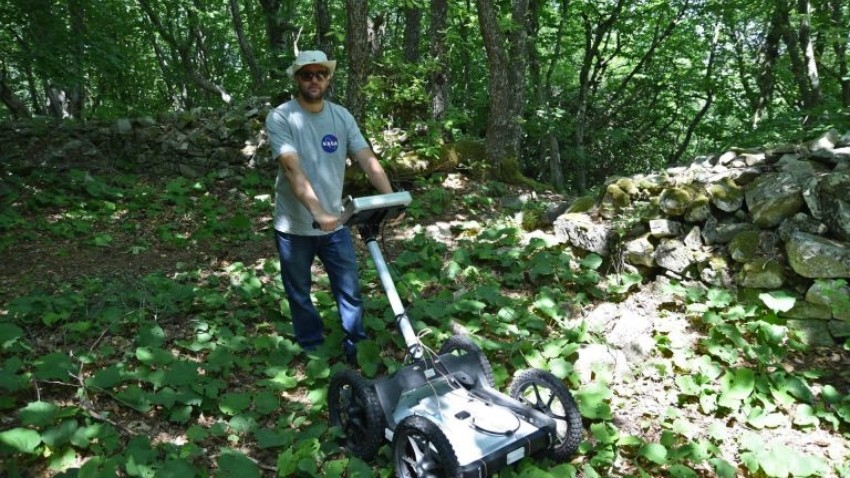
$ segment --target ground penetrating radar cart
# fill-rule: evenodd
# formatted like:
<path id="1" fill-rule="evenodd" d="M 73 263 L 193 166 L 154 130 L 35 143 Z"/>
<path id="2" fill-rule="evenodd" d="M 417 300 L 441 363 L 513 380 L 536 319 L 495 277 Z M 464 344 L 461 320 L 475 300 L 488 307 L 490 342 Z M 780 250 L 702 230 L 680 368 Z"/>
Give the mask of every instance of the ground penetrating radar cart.
<path id="1" fill-rule="evenodd" d="M 436 355 L 423 346 L 414 330 L 402 304 L 376 238 L 382 222 L 398 216 L 412 200 L 408 191 L 345 200 L 341 221 L 349 226 L 357 226 L 372 258 L 395 317 L 396 325 L 407 346 L 407 363 L 390 376 L 367 380 L 354 370 L 347 369 L 337 373 L 331 379 L 328 396 L 330 421 L 343 430 L 346 449 L 367 461 L 374 458 L 385 439 L 390 441 L 396 473 L 398 478 L 477 477 L 490 476 L 528 456 L 547 456 L 559 462 L 568 460 L 575 452 L 581 439 L 581 416 L 571 394 L 562 381 L 547 371 L 532 369 L 521 371 L 514 378 L 507 395 L 495 390 L 491 365 L 477 345 L 466 335 L 456 335 L 447 340 Z"/>

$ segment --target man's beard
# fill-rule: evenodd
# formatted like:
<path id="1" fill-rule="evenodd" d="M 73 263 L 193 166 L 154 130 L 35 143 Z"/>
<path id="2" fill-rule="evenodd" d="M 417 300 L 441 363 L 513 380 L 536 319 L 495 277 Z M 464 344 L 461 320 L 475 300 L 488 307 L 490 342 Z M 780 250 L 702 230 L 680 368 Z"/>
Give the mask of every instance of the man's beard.
<path id="1" fill-rule="evenodd" d="M 311 90 L 311 86 L 310 85 L 300 88 L 300 94 L 303 100 L 308 103 L 318 103 L 322 101 L 324 95 L 324 91 L 321 87 Z"/>

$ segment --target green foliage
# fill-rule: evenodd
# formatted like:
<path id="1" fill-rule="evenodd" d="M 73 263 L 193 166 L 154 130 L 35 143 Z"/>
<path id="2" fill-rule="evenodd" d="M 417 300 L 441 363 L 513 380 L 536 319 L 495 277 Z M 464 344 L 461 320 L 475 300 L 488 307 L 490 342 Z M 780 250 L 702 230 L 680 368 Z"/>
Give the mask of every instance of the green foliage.
<path id="1" fill-rule="evenodd" d="M 0 457 L 10 475 L 34 468 L 82 476 L 206 476 L 210 473 L 291 476 L 389 476 L 392 465 L 385 447 L 374 464 L 359 461 L 337 447 L 338 431 L 327 427 L 327 384 L 332 373 L 342 367 L 341 336 L 326 278 L 321 278 L 314 298 L 331 334 L 323 348 L 304 354 L 293 341 L 276 260 L 250 262 L 234 259 L 224 263 L 186 263 L 142 274 L 81 275 L 68 281 L 16 289 L 0 305 L 0 408 L 8 418 L 0 436 Z M 825 429 L 844 434 L 850 424 L 850 401 L 837 386 L 823 384 L 818 370 L 793 370 L 783 366 L 796 345 L 777 313 L 787 307 L 789 298 L 780 293 L 764 294 L 757 304 L 744 304 L 726 290 L 686 288 L 674 283 L 669 290 L 702 338 L 692 347 L 678 347 L 662 332 L 656 338 L 658 353 L 647 367 L 673 375 L 670 409 L 639 424 L 623 424 L 619 419 L 622 394 L 604 374 L 582 384 L 574 365 L 582 347 L 603 340 L 576 316 L 597 298 L 625 297 L 641 280 L 636 276 L 606 274 L 604 258 L 594 254 L 579 256 L 563 246 L 523 238 L 523 228 L 513 216 L 490 219 L 507 190 L 503 183 L 485 183 L 478 193 L 453 198 L 437 183 L 421 182 L 420 202 L 408 211 L 407 221 L 416 223 L 447 215 L 458 205 L 478 218 L 451 226 L 455 241 L 450 248 L 422 230 L 393 244 L 391 262 L 397 286 L 425 343 L 436 350 L 458 324 L 475 336 L 493 366 L 496 386 L 503 389 L 517 368 L 543 367 L 571 386 L 588 431 L 574 462 L 562 464 L 532 459 L 502 473 L 506 476 L 611 476 L 624 463 L 632 476 L 805 476 L 828 476 L 839 467 L 780 443 L 760 443 L 749 437 L 724 435 L 725 428 L 702 430 L 702 419 L 771 431 L 783 425 L 805 432 Z M 92 239 L 107 229 L 113 238 L 108 248 L 117 248 L 138 231 L 125 231 L 104 201 L 120 204 L 121 213 L 142 223 L 144 213 L 175 221 L 186 242 L 149 238 L 158 251 L 179 245 L 192 249 L 214 239 L 221 247 L 244 246 L 255 239 L 254 223 L 268 212 L 268 204 L 238 201 L 235 212 L 220 204 L 216 180 L 145 182 L 126 177 L 100 177 L 83 173 L 67 184 L 47 173 L 38 177 L 38 184 L 54 191 L 38 202 L 21 184 L 14 186 L 20 197 L 19 216 L 36 218 L 46 211 L 89 210 L 90 235 L 80 237 L 79 250 L 101 252 Z M 371 262 L 360 268 L 365 291 L 369 337 L 357 351 L 366 377 L 384 376 L 398 368 L 404 354 Z M 260 191 L 261 178 L 246 176 L 237 187 Z M 153 437 L 151 426 L 174 433 L 168 440 Z M 719 450 L 734 449 L 739 454 L 730 457 Z"/>

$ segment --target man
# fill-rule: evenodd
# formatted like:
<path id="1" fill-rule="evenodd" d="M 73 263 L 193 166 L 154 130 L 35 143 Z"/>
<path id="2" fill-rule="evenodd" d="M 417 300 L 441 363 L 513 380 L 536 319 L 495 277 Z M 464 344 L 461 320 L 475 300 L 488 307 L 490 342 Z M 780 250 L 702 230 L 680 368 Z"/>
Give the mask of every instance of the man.
<path id="1" fill-rule="evenodd" d="M 352 115 L 344 107 L 324 99 L 337 63 L 320 51 L 302 51 L 286 72 L 297 86 L 297 97 L 280 105 L 269 113 L 266 122 L 273 156 L 279 164 L 277 176 L 274 221 L 276 242 L 281 264 L 281 274 L 291 311 L 296 338 L 303 350 L 313 350 L 325 341 L 322 321 L 310 298 L 312 282 L 311 267 L 315 257 L 319 257 L 328 275 L 333 295 L 337 303 L 345 336 L 344 349 L 348 363 L 356 364 L 356 343 L 366 337 L 362 321 L 363 309 L 354 246 L 350 231 L 339 223 L 346 158 L 350 155 L 366 174 L 371 184 L 381 193 L 392 193 L 392 188 L 385 172 L 360 131 Z"/>

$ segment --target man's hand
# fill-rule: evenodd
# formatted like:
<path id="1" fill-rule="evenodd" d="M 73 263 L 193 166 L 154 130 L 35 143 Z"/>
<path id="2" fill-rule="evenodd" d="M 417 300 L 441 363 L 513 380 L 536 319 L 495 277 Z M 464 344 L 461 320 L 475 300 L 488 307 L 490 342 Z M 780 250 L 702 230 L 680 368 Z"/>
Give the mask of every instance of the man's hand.
<path id="1" fill-rule="evenodd" d="M 332 232 L 338 227 L 339 223 L 339 217 L 322 211 L 318 214 L 314 214 L 314 220 L 319 229 L 326 232 Z"/>

